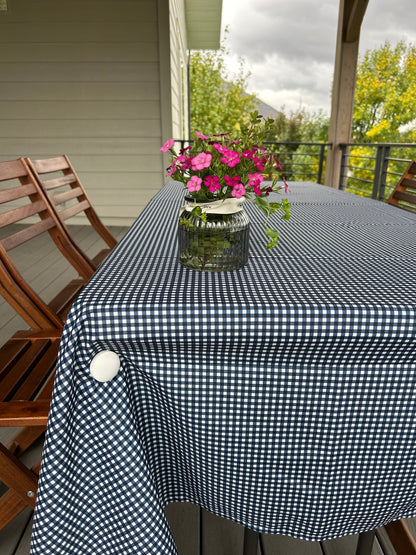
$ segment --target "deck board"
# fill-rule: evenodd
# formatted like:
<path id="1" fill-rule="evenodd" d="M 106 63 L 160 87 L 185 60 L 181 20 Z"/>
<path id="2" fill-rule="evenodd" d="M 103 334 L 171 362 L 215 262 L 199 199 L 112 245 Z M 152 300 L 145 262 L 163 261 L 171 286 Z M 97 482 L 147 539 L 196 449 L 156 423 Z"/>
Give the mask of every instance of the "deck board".
<path id="1" fill-rule="evenodd" d="M 36 249 L 22 246 L 15 254 L 17 263 L 35 285 L 39 293 L 48 301 L 71 279 L 78 277 L 53 244 L 45 237 L 38 240 Z M 358 536 L 350 536 L 324 542 L 308 542 L 278 535 L 262 535 L 265 555 L 353 555 Z M 243 543 L 243 528 L 235 523 L 203 511 L 203 555 L 242 555 Z M 168 505 L 166 512 L 180 555 L 194 555 L 198 554 L 199 536 L 199 508 L 188 503 Z M 31 524 L 31 511 L 27 509 L 0 533 L 0 555 L 29 555 Z M 16 330 L 27 328 L 25 324 L 0 297 L 0 344 L 4 343 Z M 76 240 L 87 254 L 91 255 L 102 247 L 95 234 L 89 226 L 71 226 L 71 232 Z M 371 555 L 394 555 L 394 551 L 382 530 L 376 541 Z M 110 227 L 110 230 L 118 240 L 123 236 L 128 228 Z M 27 455 L 35 459 L 41 455 L 41 443 Z M 0 429 L 0 439 L 6 442 L 11 433 L 11 429 Z M 416 534 L 416 519 L 407 519 L 412 527 L 412 532 Z"/>

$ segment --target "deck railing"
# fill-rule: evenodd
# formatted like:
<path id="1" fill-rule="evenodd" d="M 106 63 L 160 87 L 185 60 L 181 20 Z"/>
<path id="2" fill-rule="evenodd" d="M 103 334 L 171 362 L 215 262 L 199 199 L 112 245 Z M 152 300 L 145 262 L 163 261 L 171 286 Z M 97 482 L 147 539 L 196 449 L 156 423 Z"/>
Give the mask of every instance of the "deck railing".
<path id="1" fill-rule="evenodd" d="M 384 200 L 388 198 L 392 190 L 412 159 L 416 159 L 416 143 L 363 143 L 357 144 L 349 143 L 340 145 L 342 158 L 338 187 L 356 194 L 380 200 Z M 320 142 L 267 142 L 282 167 L 282 173 L 288 181 L 311 181 L 324 184 L 327 152 L 331 144 Z M 189 145 L 192 141 L 179 140 L 175 142 L 180 149 Z"/>
<path id="2" fill-rule="evenodd" d="M 326 155 L 330 144 L 317 142 L 274 142 L 268 141 L 263 144 L 268 145 L 282 167 L 282 174 L 287 180 L 298 181 L 311 181 L 323 184 Z M 177 148 L 183 148 L 191 144 L 193 141 L 177 140 L 175 141 Z"/>
<path id="3" fill-rule="evenodd" d="M 341 144 L 342 159 L 339 183 L 339 188 L 358 194 L 380 200 L 385 200 L 390 194 L 412 159 L 416 159 L 416 144 L 412 143 L 363 143 L 359 144 Z"/>

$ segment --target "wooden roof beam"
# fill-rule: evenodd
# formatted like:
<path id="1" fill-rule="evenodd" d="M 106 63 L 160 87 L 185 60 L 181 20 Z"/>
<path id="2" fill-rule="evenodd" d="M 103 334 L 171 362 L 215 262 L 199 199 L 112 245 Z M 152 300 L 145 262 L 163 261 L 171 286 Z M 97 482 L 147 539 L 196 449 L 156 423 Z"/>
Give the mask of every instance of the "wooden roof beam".
<path id="1" fill-rule="evenodd" d="M 366 11 L 369 0 L 345 0 L 344 6 L 343 40 L 346 42 L 354 42 L 359 40 L 362 22 Z"/>

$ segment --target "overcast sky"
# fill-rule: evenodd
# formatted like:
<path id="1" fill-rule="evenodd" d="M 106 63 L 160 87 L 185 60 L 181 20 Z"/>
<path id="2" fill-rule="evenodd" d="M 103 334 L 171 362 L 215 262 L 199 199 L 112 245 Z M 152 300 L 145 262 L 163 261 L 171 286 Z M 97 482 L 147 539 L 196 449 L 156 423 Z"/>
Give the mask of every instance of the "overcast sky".
<path id="1" fill-rule="evenodd" d="M 226 43 L 231 54 L 229 67 L 233 70 L 237 67 L 234 60 L 241 56 L 252 75 L 249 80 L 249 92 L 254 93 L 263 101 L 277 109 L 285 107 L 288 112 L 302 107 L 312 112 L 321 109 L 329 115 L 330 109 L 330 94 L 333 75 L 339 4 L 339 0 L 223 0 L 222 27 L 228 26 L 229 31 Z M 380 46 L 388 39 L 393 46 L 401 39 L 416 45 L 416 0 L 369 0 L 361 32 L 360 43 L 360 54 Z"/>

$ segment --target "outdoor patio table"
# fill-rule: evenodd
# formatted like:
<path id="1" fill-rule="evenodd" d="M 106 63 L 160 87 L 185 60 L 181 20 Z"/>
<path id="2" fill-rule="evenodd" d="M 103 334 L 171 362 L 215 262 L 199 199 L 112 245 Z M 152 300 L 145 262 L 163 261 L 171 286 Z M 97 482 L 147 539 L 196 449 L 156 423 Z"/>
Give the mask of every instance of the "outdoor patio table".
<path id="1" fill-rule="evenodd" d="M 251 222 L 251 248 L 249 262 L 243 269 L 221 273 L 205 273 L 185 269 L 176 261 L 176 225 L 184 193 L 183 185 L 171 181 L 154 197 L 120 243 L 95 274 L 71 310 L 64 331 L 42 463 L 32 541 L 32 554 L 168 554 L 177 553 L 162 507 L 171 502 L 191 502 L 257 531 L 312 540 L 322 540 L 371 530 L 398 518 L 416 516 L 416 215 L 376 201 L 312 183 L 289 183 L 292 220 L 272 219 L 282 234 L 277 248 L 267 252 L 262 219 L 248 201 L 247 208 Z M 110 359 L 107 376 L 102 376 L 99 362 L 102 357 Z"/>

